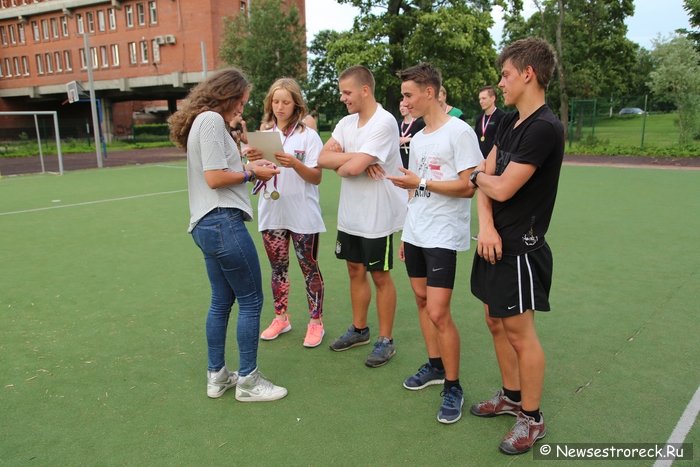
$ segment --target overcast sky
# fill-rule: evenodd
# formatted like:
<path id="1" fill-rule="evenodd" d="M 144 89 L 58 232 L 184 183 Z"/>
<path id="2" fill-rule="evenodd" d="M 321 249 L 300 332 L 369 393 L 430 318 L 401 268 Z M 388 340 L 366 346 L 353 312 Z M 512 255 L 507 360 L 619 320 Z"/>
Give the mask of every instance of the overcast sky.
<path id="1" fill-rule="evenodd" d="M 626 20 L 628 27 L 628 38 L 646 48 L 651 49 L 653 39 L 660 35 L 667 36 L 680 28 L 689 28 L 688 16 L 683 7 L 683 0 L 635 0 L 635 14 Z M 342 31 L 350 29 L 357 10 L 349 5 L 340 5 L 333 0 L 306 0 L 307 41 L 311 41 L 320 30 L 327 29 Z M 491 31 L 494 42 L 498 45 L 501 39 L 502 23 L 499 12 L 495 7 L 494 12 L 496 23 Z M 536 10 L 531 0 L 525 0 L 525 15 L 527 16 Z"/>

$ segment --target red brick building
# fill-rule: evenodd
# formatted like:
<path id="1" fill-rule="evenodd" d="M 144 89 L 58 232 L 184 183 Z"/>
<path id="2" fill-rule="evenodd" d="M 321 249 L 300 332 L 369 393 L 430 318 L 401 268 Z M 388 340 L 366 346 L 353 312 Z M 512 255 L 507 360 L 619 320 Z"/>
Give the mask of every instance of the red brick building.
<path id="1" fill-rule="evenodd" d="M 247 13 L 250 0 L 0 0 L 0 110 L 55 110 L 59 112 L 62 136 L 82 136 L 90 119 L 89 103 L 67 104 L 66 83 L 76 80 L 88 89 L 87 60 L 92 61 L 95 89 L 103 110 L 104 120 L 103 127 L 107 138 L 130 131 L 134 113 L 147 108 L 164 113 L 175 108 L 176 100 L 184 97 L 188 89 L 203 79 L 205 70 L 211 71 L 226 65 L 217 57 L 224 30 L 224 18 Z M 20 118 L 3 117 L 0 121 L 0 136 L 24 127 L 33 127 L 33 122 L 27 124 Z M 305 18 L 305 0 L 290 0 L 299 9 L 301 19 Z M 83 32 L 89 35 L 89 49 L 85 50 Z"/>

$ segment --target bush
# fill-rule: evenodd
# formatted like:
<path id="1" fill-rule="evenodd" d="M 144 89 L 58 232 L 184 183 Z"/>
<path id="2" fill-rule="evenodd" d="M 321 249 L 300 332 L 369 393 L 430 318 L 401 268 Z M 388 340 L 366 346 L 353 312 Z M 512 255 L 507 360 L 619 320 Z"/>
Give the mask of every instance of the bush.
<path id="1" fill-rule="evenodd" d="M 153 136 L 164 136 L 167 138 L 169 135 L 169 125 L 166 123 L 156 123 L 152 124 L 146 124 L 134 125 L 132 131 L 134 138 L 141 140 L 141 137 L 146 135 Z"/>

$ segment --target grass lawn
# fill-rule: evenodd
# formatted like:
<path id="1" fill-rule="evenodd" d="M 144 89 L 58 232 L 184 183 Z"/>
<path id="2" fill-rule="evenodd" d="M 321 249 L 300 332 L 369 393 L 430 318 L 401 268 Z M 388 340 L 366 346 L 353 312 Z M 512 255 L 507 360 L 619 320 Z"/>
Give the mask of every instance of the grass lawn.
<path id="1" fill-rule="evenodd" d="M 623 117 L 601 118 L 595 123 L 595 127 L 585 126 L 582 131 L 582 140 L 571 144 L 567 143 L 567 153 L 606 154 L 614 155 L 621 154 L 639 154 L 681 156 L 700 156 L 700 140 L 686 147 L 680 147 L 678 142 L 679 132 L 676 122 L 677 116 L 674 112 L 663 114 L 650 114 L 646 116 L 646 124 L 643 116 L 636 115 Z M 643 129 L 644 133 L 643 152 L 641 150 Z M 594 144 L 589 140 L 594 137 Z"/>
<path id="2" fill-rule="evenodd" d="M 66 174 L 0 178 L 0 398 L 0 464 L 13 465 L 456 465 L 491 466 L 533 464 L 533 454 L 507 458 L 496 450 L 513 418 L 478 419 L 466 413 L 460 422 L 446 427 L 434 420 L 441 399 L 439 386 L 412 393 L 400 384 L 426 360 L 412 296 L 403 265 L 397 262 L 393 275 L 399 293 L 394 335 L 399 352 L 387 366 L 371 370 L 363 365 L 369 346 L 334 354 L 326 345 L 350 324 L 347 271 L 333 256 L 339 183 L 334 173 L 323 173 L 322 205 L 328 232 L 321 236 L 320 262 L 326 286 L 324 317 L 327 335 L 323 345 L 313 350 L 301 347 L 307 316 L 299 267 L 292 263 L 290 309 L 294 329 L 273 342 L 260 342 L 260 370 L 289 389 L 289 396 L 279 402 L 246 404 L 235 401 L 232 391 L 216 401 L 206 397 L 206 349 L 203 326 L 210 293 L 201 254 L 185 231 L 188 217 L 185 171 L 181 163 L 71 172 Z M 551 313 L 538 314 L 538 328 L 548 359 L 542 408 L 548 424 L 547 443 L 665 443 L 700 383 L 698 364 L 700 251 L 697 247 L 700 172 L 567 166 L 563 169 L 558 200 L 548 238 L 556 258 Z M 460 253 L 452 311 L 461 334 L 461 380 L 465 390 L 466 406 L 490 395 L 501 384 L 481 306 L 468 290 L 472 252 Z M 265 284 L 269 283 L 269 269 L 254 222 L 249 225 L 260 254 Z M 231 325 L 227 353 L 229 366 L 236 368 L 235 327 Z M 700 428 L 696 421 L 685 442 L 700 445 Z M 263 326 L 273 317 L 269 294 L 263 312 Z M 376 332 L 376 315 L 372 304 L 369 327 Z M 652 460 L 631 463 L 651 466 Z M 580 465 L 602 465 L 592 460 Z"/>

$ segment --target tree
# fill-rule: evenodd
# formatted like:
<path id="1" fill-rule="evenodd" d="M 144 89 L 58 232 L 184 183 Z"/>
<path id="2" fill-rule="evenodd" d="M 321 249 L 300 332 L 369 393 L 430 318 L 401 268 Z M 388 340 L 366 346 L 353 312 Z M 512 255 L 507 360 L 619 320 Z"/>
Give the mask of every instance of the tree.
<path id="1" fill-rule="evenodd" d="M 689 23 L 695 29 L 691 30 L 683 30 L 679 32 L 687 34 L 688 38 L 695 42 L 695 47 L 700 51 L 700 0 L 684 0 L 684 9 L 689 13 Z"/>
<path id="2" fill-rule="evenodd" d="M 696 50 L 692 41 L 686 37 L 678 35 L 667 41 L 655 40 L 652 52 L 652 57 L 655 62 L 655 70 L 650 73 L 649 86 L 655 94 L 666 96 L 675 104 L 678 114 L 679 144 L 683 145 L 692 142 L 693 138 L 698 136 L 698 117 L 700 113 L 700 53 Z"/>
<path id="3" fill-rule="evenodd" d="M 256 128 L 263 113 L 263 100 L 270 85 L 279 77 L 292 77 L 303 83 L 306 73 L 305 38 L 306 34 L 304 26 L 300 22 L 299 13 L 295 6 L 283 6 L 282 0 L 257 0 L 250 6 L 250 15 L 240 15 L 225 20 L 225 30 L 220 53 L 221 58 L 227 63 L 241 68 L 254 85 L 252 89 L 246 114 L 251 128 Z"/>
<path id="4" fill-rule="evenodd" d="M 360 12 L 350 33 L 342 34 L 328 44 L 325 59 L 338 72 L 352 65 L 361 64 L 371 69 L 375 75 L 377 99 L 390 111 L 396 112 L 400 98 L 400 84 L 395 72 L 422 61 L 428 61 L 441 70 L 451 103 L 463 107 L 475 102 L 477 92 L 480 87 L 487 84 L 495 84 L 498 76 L 494 67 L 495 53 L 488 29 L 493 23 L 490 13 L 490 2 L 486 0 L 469 1 L 465 0 L 339 0 L 340 3 L 350 3 L 359 8 Z"/>
<path id="5" fill-rule="evenodd" d="M 559 105 L 561 118 L 566 122 L 568 114 L 568 100 L 572 98 L 591 98 L 599 96 L 626 95 L 635 87 L 634 73 L 630 73 L 636 64 L 639 46 L 626 38 L 627 30 L 624 20 L 634 12 L 633 0 L 544 0 L 535 2 L 538 12 L 526 20 L 521 17 L 522 1 L 511 0 L 506 5 L 506 22 L 504 28 L 504 39 L 511 41 L 528 36 L 543 37 L 555 46 L 559 63 L 557 75 L 551 84 L 549 97 L 552 102 Z"/>
<path id="6" fill-rule="evenodd" d="M 310 72 L 309 78 L 304 88 L 308 106 L 319 114 L 319 125 L 336 122 L 346 114 L 345 107 L 340 101 L 337 80 L 338 71 L 333 63 L 327 59 L 327 51 L 330 45 L 338 41 L 341 36 L 349 34 L 328 30 L 322 30 L 315 36 L 309 47 L 310 61 L 309 60 Z"/>

